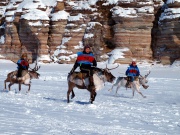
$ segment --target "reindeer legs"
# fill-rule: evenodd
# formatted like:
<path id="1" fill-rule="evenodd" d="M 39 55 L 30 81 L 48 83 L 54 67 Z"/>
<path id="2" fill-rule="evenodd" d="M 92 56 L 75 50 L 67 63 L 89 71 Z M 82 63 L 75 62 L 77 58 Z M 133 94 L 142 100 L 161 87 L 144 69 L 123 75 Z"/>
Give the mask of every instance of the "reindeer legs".
<path id="1" fill-rule="evenodd" d="M 5 79 L 4 83 L 5 91 L 6 89 L 6 81 Z"/>
<path id="2" fill-rule="evenodd" d="M 72 91 L 71 98 L 72 100 L 75 96 L 75 94 L 73 90 Z"/>
<path id="3" fill-rule="evenodd" d="M 137 93 L 141 94 L 142 97 L 145 98 L 147 97 L 145 96 L 140 92 Z"/>
<path id="4" fill-rule="evenodd" d="M 90 100 L 91 104 L 93 104 L 93 100 L 94 101 L 97 94 L 95 91 L 95 89 L 92 89 L 90 93 Z"/>
<path id="5" fill-rule="evenodd" d="M 15 83 L 11 83 L 8 85 L 9 90 L 10 92 L 10 87 Z"/>
<path id="6" fill-rule="evenodd" d="M 68 89 L 67 96 L 67 103 L 69 103 L 69 98 L 70 92 L 73 90 L 69 89 Z"/>
<path id="7" fill-rule="evenodd" d="M 18 83 L 19 87 L 19 91 L 21 91 L 21 85 L 22 84 Z"/>
<path id="8" fill-rule="evenodd" d="M 7 77 L 5 81 L 4 79 L 4 85 L 6 91 L 6 83 L 9 82 L 10 82 L 10 81 Z"/>
<path id="9" fill-rule="evenodd" d="M 71 100 L 73 97 L 74 99 L 75 94 L 74 93 L 73 88 L 69 87 L 68 91 L 67 92 L 67 103 L 69 103 L 70 102 L 69 97 L 70 93 L 72 92 Z"/>
<path id="10" fill-rule="evenodd" d="M 132 97 L 134 97 L 135 90 L 133 88 L 132 93 Z"/>
<path id="11" fill-rule="evenodd" d="M 27 93 L 28 92 L 30 91 L 31 84 L 28 84 L 29 86 Z"/>
<path id="12" fill-rule="evenodd" d="M 95 101 L 95 98 L 97 94 L 94 89 L 93 96 L 93 101 Z"/>
<path id="13" fill-rule="evenodd" d="M 139 89 L 140 89 L 140 87 L 136 85 L 135 84 L 134 82 L 133 84 L 133 88 L 136 88 L 134 89 L 133 90 L 133 98 L 134 96 L 135 89 L 143 98 L 146 98 L 146 96 L 145 96 L 141 93 Z"/>
<path id="14" fill-rule="evenodd" d="M 107 91 L 112 91 L 115 84 L 111 85 L 113 86 Z"/>
<path id="15" fill-rule="evenodd" d="M 71 98 L 72 100 L 75 96 L 73 89 L 68 89 L 67 96 L 67 103 L 69 103 L 70 102 L 69 97 L 70 93 L 72 92 Z"/>
<path id="16" fill-rule="evenodd" d="M 143 95 L 142 92 L 141 92 L 137 90 L 138 93 L 144 98 L 145 98 L 147 97 Z M 134 95 L 134 90 L 133 92 L 133 97 Z"/>
<path id="17" fill-rule="evenodd" d="M 119 83 L 117 86 L 115 95 L 118 95 L 118 91 L 121 86 Z"/>
<path id="18" fill-rule="evenodd" d="M 69 97 L 69 96 L 72 91 L 71 99 L 75 97 L 75 95 L 73 89 L 75 85 L 71 82 L 68 82 L 68 86 L 67 97 L 67 103 L 69 103 L 70 102 Z"/>

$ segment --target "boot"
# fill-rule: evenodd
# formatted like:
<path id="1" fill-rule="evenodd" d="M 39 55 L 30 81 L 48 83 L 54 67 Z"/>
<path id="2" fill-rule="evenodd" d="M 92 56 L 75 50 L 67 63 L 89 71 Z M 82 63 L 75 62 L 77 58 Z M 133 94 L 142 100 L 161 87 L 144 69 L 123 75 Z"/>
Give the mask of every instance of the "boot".
<path id="1" fill-rule="evenodd" d="M 22 76 L 22 69 L 18 69 L 17 76 L 17 78 Z"/>
<path id="2" fill-rule="evenodd" d="M 19 83 L 22 79 L 22 69 L 18 69 L 17 76 L 17 80 Z"/>
<path id="3" fill-rule="evenodd" d="M 142 85 L 144 89 L 147 89 L 149 86 L 148 85 L 146 86 L 147 85 Z"/>
<path id="4" fill-rule="evenodd" d="M 90 76 L 89 78 L 89 82 L 90 84 L 89 85 L 90 89 L 94 89 L 95 88 L 94 83 L 93 76 Z"/>

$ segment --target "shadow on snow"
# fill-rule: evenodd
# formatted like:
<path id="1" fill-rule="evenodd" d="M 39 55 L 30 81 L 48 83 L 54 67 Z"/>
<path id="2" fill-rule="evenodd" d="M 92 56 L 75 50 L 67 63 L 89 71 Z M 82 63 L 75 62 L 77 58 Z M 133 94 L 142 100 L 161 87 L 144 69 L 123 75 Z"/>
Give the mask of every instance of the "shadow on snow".
<path id="1" fill-rule="evenodd" d="M 84 105 L 88 104 L 92 104 L 90 102 L 86 102 L 78 101 L 74 101 L 78 104 Z"/>
<path id="2" fill-rule="evenodd" d="M 64 100 L 52 98 L 47 97 L 43 97 L 43 99 L 50 101 L 62 102 L 67 103 L 67 100 L 66 99 Z M 90 102 L 85 102 L 79 101 L 75 101 L 75 103 L 82 105 L 90 104 Z M 72 100 L 71 102 L 73 102 Z"/>
<path id="3" fill-rule="evenodd" d="M 127 96 L 126 96 L 123 94 L 119 95 L 119 94 L 114 95 L 104 94 L 103 95 L 110 97 L 118 97 L 125 98 L 132 99 L 132 95 L 131 97 Z"/>
<path id="4" fill-rule="evenodd" d="M 43 99 L 50 101 L 63 102 L 67 103 L 67 100 L 55 99 L 56 98 L 43 97 Z"/>

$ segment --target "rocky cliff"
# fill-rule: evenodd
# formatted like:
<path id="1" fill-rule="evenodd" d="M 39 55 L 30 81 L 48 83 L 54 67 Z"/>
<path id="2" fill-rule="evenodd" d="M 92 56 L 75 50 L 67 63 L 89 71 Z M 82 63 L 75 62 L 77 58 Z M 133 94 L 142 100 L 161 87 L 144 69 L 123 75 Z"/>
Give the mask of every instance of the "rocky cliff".
<path id="1" fill-rule="evenodd" d="M 152 43 L 153 57 L 165 64 L 170 64 L 174 62 L 175 60 L 179 60 L 180 56 L 180 0 L 169 0 L 157 11 L 156 16 L 159 19 L 155 19 L 154 24 L 152 31 Z"/>
<path id="2" fill-rule="evenodd" d="M 179 19 L 180 15 L 180 0 L 169 0 L 165 1 L 159 0 L 83 0 L 27 0 L 1 0 L 0 5 L 0 58 L 16 61 L 23 52 L 27 52 L 31 63 L 38 58 L 39 61 L 46 62 L 71 63 L 75 61 L 77 52 L 82 50 L 84 45 L 90 45 L 98 61 L 102 61 L 109 60 L 110 63 L 118 62 L 119 63 L 128 63 L 133 59 L 140 61 L 146 60 L 147 61 L 157 60 L 165 64 L 170 64 L 175 60 L 180 58 L 180 23 Z"/>

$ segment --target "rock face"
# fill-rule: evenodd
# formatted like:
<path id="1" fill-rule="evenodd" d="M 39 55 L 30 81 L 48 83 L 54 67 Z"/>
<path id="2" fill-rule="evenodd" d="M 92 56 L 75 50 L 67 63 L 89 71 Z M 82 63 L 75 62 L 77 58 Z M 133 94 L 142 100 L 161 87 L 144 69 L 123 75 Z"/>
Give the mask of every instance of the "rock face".
<path id="1" fill-rule="evenodd" d="M 29 0 L 29 4 L 24 0 L 1 0 L 0 5 L 0 58 L 16 61 L 24 51 L 28 54 L 29 59 L 32 63 L 36 60 L 44 62 L 75 63 L 77 51 L 82 51 L 84 45 L 90 45 L 97 60 L 98 61 L 102 61 L 109 60 L 110 63 L 118 62 L 119 63 L 129 63 L 133 60 L 141 61 L 145 60 L 149 61 L 154 60 L 158 60 L 164 64 L 170 64 L 175 60 L 180 58 L 180 24 L 179 20 L 180 12 L 180 2 L 177 0 L 164 2 L 161 0 L 142 0 L 128 1 L 121 0 L 114 2 L 109 0 L 105 1 L 99 0 L 95 1 L 83 0 L 82 1 L 76 0 L 66 1 L 68 0 L 53 0 L 49 3 L 42 0 Z"/>
<path id="2" fill-rule="evenodd" d="M 33 0 L 31 4 L 33 4 L 32 6 L 37 8 L 29 10 L 30 9 L 27 4 L 24 5 L 22 9 L 24 10 L 18 10 L 18 8 L 22 3 L 23 5 L 23 0 L 18 0 L 14 2 L 9 1 L 7 4 L 4 19 L 5 17 L 5 22 L 3 23 L 7 26 L 4 27 L 5 31 L 4 36 L 5 34 L 5 41 L 4 45 L 1 46 L 1 55 L 2 55 L 7 59 L 9 59 L 13 61 L 17 61 L 22 53 L 26 52 L 28 55 L 30 63 L 37 59 L 38 55 L 41 59 L 42 56 L 47 55 L 49 55 L 47 42 L 49 29 L 49 18 L 46 13 L 48 8 L 37 0 Z M 41 18 L 42 16 L 43 20 Z M 33 14 L 34 16 L 31 15 Z"/>
<path id="3" fill-rule="evenodd" d="M 154 54 L 154 58 L 158 59 L 159 60 L 164 64 L 170 64 L 180 57 L 180 23 L 179 19 L 180 15 L 180 0 L 179 2 L 175 0 L 174 3 L 168 2 L 167 0 L 167 4 L 163 6 L 160 10 L 161 10 L 161 14 L 159 14 L 159 18 L 157 27 L 154 27 L 153 36 L 153 42 L 152 46 Z"/>
<path id="4" fill-rule="evenodd" d="M 139 0 L 138 2 L 128 3 L 119 3 L 118 6 L 112 8 L 113 14 L 113 20 L 115 21 L 115 25 L 113 26 L 114 36 L 114 40 L 113 40 L 117 47 L 126 47 L 130 49 L 126 52 L 126 59 L 122 58 L 117 61 L 122 62 L 131 61 L 133 57 L 134 58 L 141 60 L 146 59 L 152 60 L 151 39 L 151 29 L 153 28 L 154 12 L 153 2 L 144 2 L 144 0 Z"/>

